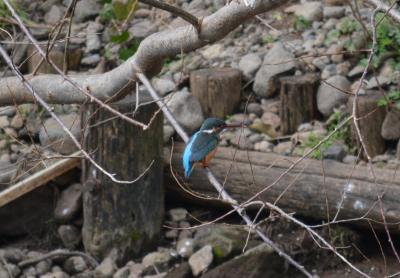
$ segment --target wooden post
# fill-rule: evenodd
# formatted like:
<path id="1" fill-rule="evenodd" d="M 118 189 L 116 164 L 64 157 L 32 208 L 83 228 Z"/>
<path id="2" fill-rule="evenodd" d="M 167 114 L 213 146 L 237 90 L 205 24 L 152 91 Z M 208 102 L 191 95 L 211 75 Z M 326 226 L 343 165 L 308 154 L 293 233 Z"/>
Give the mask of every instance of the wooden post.
<path id="1" fill-rule="evenodd" d="M 282 135 L 291 134 L 297 131 L 298 126 L 303 123 L 320 117 L 317 107 L 316 98 L 318 82 L 318 76 L 314 74 L 307 74 L 300 76 L 294 76 L 284 77 L 280 79 L 281 86 L 280 93 L 280 107 L 281 127 Z"/>
<path id="2" fill-rule="evenodd" d="M 386 149 L 385 141 L 381 135 L 381 129 L 385 116 L 387 112 L 385 107 L 380 107 L 376 104 L 382 95 L 377 91 L 367 91 L 366 94 L 358 96 L 357 109 L 357 114 L 359 126 L 362 138 L 364 140 L 368 153 L 372 157 L 384 153 Z M 351 126 L 352 139 L 354 143 L 357 147 L 357 149 L 361 149 L 361 144 L 353 123 Z M 352 111 L 353 97 L 349 98 L 348 107 L 350 111 Z M 366 159 L 364 151 L 362 154 L 362 158 Z"/>
<path id="3" fill-rule="evenodd" d="M 91 165 L 86 163 L 83 168 L 84 189 L 83 198 L 84 222 L 83 227 L 83 241 L 86 251 L 98 258 L 103 258 L 112 253 L 117 255 L 117 261 L 121 263 L 153 247 L 158 242 L 163 216 L 164 205 L 162 149 L 163 139 L 163 118 L 161 112 L 156 116 L 149 129 L 144 131 L 140 128 L 128 123 L 96 105 L 90 105 L 84 114 L 82 124 L 87 124 L 87 135 L 85 141 L 86 149 L 102 167 L 111 173 L 115 173 L 117 178 L 121 180 L 133 180 L 143 173 L 154 159 L 153 165 L 138 182 L 131 184 L 118 184 L 113 182 Z M 147 123 L 157 110 L 156 104 L 142 106 L 135 115 L 135 119 Z M 135 107 L 135 102 L 127 100 L 123 100 L 113 106 L 123 113 L 132 112 Z"/>
<path id="4" fill-rule="evenodd" d="M 212 68 L 208 69 L 203 69 L 194 71 L 191 73 L 190 80 L 191 91 L 199 100 L 202 106 L 203 112 L 206 117 L 212 116 L 222 118 L 232 113 L 240 101 L 241 89 L 241 73 L 239 70 L 231 68 Z"/>

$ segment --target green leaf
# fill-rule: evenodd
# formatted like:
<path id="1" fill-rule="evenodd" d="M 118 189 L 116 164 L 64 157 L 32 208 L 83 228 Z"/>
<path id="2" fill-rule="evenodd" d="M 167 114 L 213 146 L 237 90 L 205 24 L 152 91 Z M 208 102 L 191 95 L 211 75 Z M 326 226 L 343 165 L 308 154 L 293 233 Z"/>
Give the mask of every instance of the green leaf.
<path id="1" fill-rule="evenodd" d="M 141 41 L 135 40 L 131 46 L 126 48 L 121 48 L 119 52 L 119 58 L 124 61 L 131 57 L 131 56 L 135 54 L 139 46 L 140 42 Z"/>
<path id="2" fill-rule="evenodd" d="M 122 32 L 123 33 L 117 35 L 111 36 L 111 42 L 119 44 L 122 43 L 126 42 L 129 38 L 129 32 L 127 31 L 126 31 Z"/>
<path id="3" fill-rule="evenodd" d="M 117 20 L 124 21 L 122 20 L 126 20 L 130 19 L 128 17 L 132 16 L 134 11 L 137 9 L 137 5 L 138 1 L 136 0 L 126 0 L 124 1 L 120 0 L 116 0 L 118 1 L 114 1 L 113 6 L 115 15 Z"/>

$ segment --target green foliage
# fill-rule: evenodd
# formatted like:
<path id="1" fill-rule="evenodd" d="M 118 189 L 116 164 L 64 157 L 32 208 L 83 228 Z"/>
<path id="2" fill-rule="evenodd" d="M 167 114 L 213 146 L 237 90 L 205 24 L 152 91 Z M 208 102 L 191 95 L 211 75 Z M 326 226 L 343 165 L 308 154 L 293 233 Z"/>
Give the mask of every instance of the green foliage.
<path id="1" fill-rule="evenodd" d="M 342 19 L 339 24 L 339 30 L 341 34 L 350 34 L 357 30 L 361 28 L 361 25 L 356 20 L 346 17 Z"/>
<path id="2" fill-rule="evenodd" d="M 389 19 L 388 17 L 381 13 L 376 16 L 377 28 L 376 27 L 377 44 L 376 55 L 373 57 L 372 64 L 373 67 L 378 68 L 384 61 L 384 60 L 390 56 L 394 56 L 397 64 L 400 62 L 400 28 Z"/>
<path id="3" fill-rule="evenodd" d="M 298 16 L 295 21 L 294 26 L 297 31 L 301 31 L 306 30 L 306 29 L 311 27 L 312 23 L 303 16 Z"/>
<path id="4" fill-rule="evenodd" d="M 126 42 L 129 38 L 129 32 L 127 31 L 125 31 L 120 34 L 116 34 L 118 35 L 111 36 L 111 42 L 118 44 L 120 44 Z"/>
<path id="5" fill-rule="evenodd" d="M 131 41 L 131 45 L 124 47 L 121 48 L 119 52 L 119 58 L 124 61 L 131 57 L 131 56 L 135 54 L 139 46 L 140 42 L 140 40 L 134 39 L 135 40 Z"/>
<path id="6" fill-rule="evenodd" d="M 311 157 L 317 159 L 323 159 L 323 152 L 330 147 L 336 142 L 341 142 L 347 145 L 347 146 L 351 145 L 351 136 L 350 125 L 348 124 L 335 132 L 329 139 L 320 145 L 321 146 L 311 153 Z M 323 140 L 324 136 L 317 135 L 313 132 L 311 132 L 306 141 L 302 142 L 300 147 L 303 151 L 307 148 L 313 148 L 317 145 Z M 335 111 L 328 120 L 328 124 L 327 129 L 329 133 L 333 132 L 337 127 L 342 120 L 344 115 L 339 111 Z"/>
<path id="7" fill-rule="evenodd" d="M 330 31 L 329 31 L 326 37 L 325 41 L 325 45 L 329 45 L 331 44 L 339 38 L 340 34 L 340 32 L 338 30 L 334 29 Z"/>
<path id="8" fill-rule="evenodd" d="M 102 3 L 103 3 L 103 7 L 100 13 L 100 18 L 105 22 L 109 22 L 113 20 L 119 22 L 117 21 L 122 22 L 130 19 L 130 18 L 134 13 L 134 12 L 137 8 L 138 0 L 116 1 L 107 0 L 103 0 Z"/>
<path id="9" fill-rule="evenodd" d="M 268 34 L 263 37 L 263 42 L 264 44 L 268 44 L 272 43 L 276 41 L 276 38 L 272 35 Z"/>
<path id="10" fill-rule="evenodd" d="M 15 0 L 10 0 L 9 2 L 21 19 L 25 22 L 31 22 L 29 19 L 29 17 L 22 7 L 21 7 L 17 4 Z M 11 14 L 9 10 L 3 1 L 0 1 L 0 17 L 6 18 L 10 18 L 11 16 Z M 8 23 L 2 22 L 0 23 L 0 27 L 4 28 L 7 27 Z"/>
<path id="11" fill-rule="evenodd" d="M 382 106 L 393 105 L 399 109 L 400 109 L 400 91 L 398 90 L 393 90 L 395 91 L 391 91 L 385 96 L 387 97 L 381 97 L 378 101 L 378 106 Z"/>

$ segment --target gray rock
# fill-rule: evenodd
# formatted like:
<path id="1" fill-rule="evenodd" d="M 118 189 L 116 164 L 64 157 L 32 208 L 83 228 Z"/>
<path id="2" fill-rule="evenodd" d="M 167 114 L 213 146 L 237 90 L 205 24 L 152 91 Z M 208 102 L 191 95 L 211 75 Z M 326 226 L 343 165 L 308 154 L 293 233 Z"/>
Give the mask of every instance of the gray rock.
<path id="1" fill-rule="evenodd" d="M 361 65 L 356 65 L 355 67 L 351 69 L 349 73 L 346 75 L 349 77 L 354 77 L 361 76 L 361 75 L 365 69 L 365 67 Z"/>
<path id="2" fill-rule="evenodd" d="M 384 139 L 389 140 L 396 140 L 400 138 L 400 110 L 398 109 L 391 109 L 386 115 L 381 128 L 381 134 Z"/>
<path id="3" fill-rule="evenodd" d="M 24 123 L 24 121 L 21 115 L 20 114 L 16 114 L 12 119 L 10 125 L 12 127 L 15 129 L 19 129 L 23 127 Z"/>
<path id="4" fill-rule="evenodd" d="M 70 257 L 64 262 L 63 267 L 66 272 L 70 274 L 76 274 L 85 271 L 88 267 L 84 259 L 80 256 L 73 256 L 71 257 Z"/>
<path id="5" fill-rule="evenodd" d="M 285 49 L 282 43 L 278 42 L 270 49 L 264 58 L 263 63 L 257 73 L 254 82 L 253 89 L 256 94 L 261 97 L 271 97 L 276 91 L 277 87 L 276 80 L 280 75 L 295 70 L 296 64 L 292 59 L 294 58 L 293 54 Z M 288 60 L 292 60 L 288 62 Z"/>
<path id="6" fill-rule="evenodd" d="M 98 277 L 107 278 L 111 278 L 116 271 L 117 269 L 117 267 L 114 261 L 109 257 L 107 257 L 102 261 L 100 265 L 96 267 L 95 271 L 95 275 Z"/>
<path id="7" fill-rule="evenodd" d="M 350 87 L 350 82 L 346 78 L 342 76 L 336 75 L 326 80 L 326 83 L 322 83 L 318 89 L 317 98 L 317 105 L 318 109 L 324 116 L 328 116 L 332 113 L 334 108 L 346 103 L 348 98 L 348 95 L 340 91 L 341 90 L 348 91 Z M 327 85 L 331 84 L 332 86 Z"/>
<path id="8" fill-rule="evenodd" d="M 242 57 L 240 61 L 239 62 L 239 68 L 242 72 L 245 79 L 246 80 L 251 80 L 254 76 L 256 72 L 260 67 L 262 63 L 262 61 L 258 54 L 252 53 L 251 53 Z"/>
<path id="9" fill-rule="evenodd" d="M 284 142 L 280 143 L 273 148 L 273 152 L 284 155 L 290 155 L 290 154 L 292 151 L 293 147 L 291 142 L 289 140 L 288 142 Z"/>
<path id="10" fill-rule="evenodd" d="M 36 274 L 40 276 L 50 271 L 51 267 L 51 260 L 43 260 L 36 264 Z"/>
<path id="11" fill-rule="evenodd" d="M 281 120 L 279 116 L 273 113 L 269 112 L 264 112 L 261 118 L 261 120 L 265 125 L 269 125 L 273 127 L 275 129 L 279 128 L 281 123 Z"/>
<path id="12" fill-rule="evenodd" d="M 346 150 L 344 146 L 340 144 L 333 144 L 333 145 L 329 147 L 325 150 L 323 152 L 323 157 L 326 159 L 336 160 L 342 162 L 344 158 L 346 155 Z"/>
<path id="13" fill-rule="evenodd" d="M 336 65 L 334 64 L 329 64 L 325 66 L 321 74 L 321 79 L 323 80 L 327 79 L 332 76 L 336 75 Z"/>
<path id="14" fill-rule="evenodd" d="M 82 239 L 81 231 L 76 227 L 72 225 L 60 225 L 58 229 L 58 234 L 62 241 L 64 246 L 67 248 L 72 250 L 76 248 L 80 243 Z"/>
<path id="15" fill-rule="evenodd" d="M 344 55 L 340 53 L 343 51 L 343 46 L 338 44 L 333 44 L 328 48 L 327 53 L 328 54 L 332 55 L 331 56 L 330 58 L 332 62 L 336 63 L 340 63 L 343 61 L 344 57 Z"/>
<path id="16" fill-rule="evenodd" d="M 386 86 L 390 84 L 391 82 L 392 81 L 390 76 L 387 76 L 379 75 L 376 77 L 372 77 L 367 81 L 367 85 L 366 88 L 369 89 L 373 89 L 378 88 L 382 86 Z"/>
<path id="17" fill-rule="evenodd" d="M 301 16 L 305 18 L 306 20 L 311 21 L 319 21 L 322 19 L 323 13 L 323 7 L 321 2 L 317 1 L 310 1 L 312 2 L 307 2 L 300 4 L 293 5 L 285 9 L 285 12 L 289 13 L 293 13 L 297 16 Z"/>
<path id="18" fill-rule="evenodd" d="M 173 258 L 170 251 L 168 250 L 160 250 L 162 251 L 153 252 L 148 254 L 142 259 L 142 263 L 145 269 L 144 271 L 147 272 L 151 271 L 152 273 L 154 270 L 155 266 L 157 270 L 161 272 L 167 271 L 169 268 L 173 259 Z"/>
<path id="19" fill-rule="evenodd" d="M 9 126 L 10 124 L 10 122 L 7 116 L 0 116 L 0 128 L 4 129 L 5 128 Z"/>
<path id="20" fill-rule="evenodd" d="M 179 255 L 184 258 L 188 258 L 193 254 L 194 248 L 194 243 L 193 239 L 187 238 L 183 238 L 178 241 L 176 249 Z"/>
<path id="21" fill-rule="evenodd" d="M 343 6 L 325 6 L 323 9 L 323 16 L 325 19 L 334 18 L 340 18 L 344 16 L 345 14 L 345 7 Z"/>
<path id="22" fill-rule="evenodd" d="M 130 275 L 130 271 L 129 267 L 125 266 L 126 267 L 121 268 L 115 272 L 114 276 L 112 277 L 115 278 L 128 278 Z"/>
<path id="23" fill-rule="evenodd" d="M 0 116 L 7 116 L 11 117 L 15 115 L 16 113 L 16 108 L 13 106 L 2 106 L 4 107 L 0 107 Z"/>
<path id="24" fill-rule="evenodd" d="M 260 104 L 255 102 L 253 103 L 249 103 L 247 107 L 247 112 L 250 113 L 248 114 L 253 113 L 259 117 L 263 114 L 263 110 Z"/>
<path id="25" fill-rule="evenodd" d="M 322 57 L 315 57 L 317 58 L 313 59 L 312 64 L 318 68 L 319 70 L 323 70 L 329 63 L 330 62 L 329 58 L 325 56 L 320 56 Z"/>
<path id="26" fill-rule="evenodd" d="M 236 278 L 243 277 L 282 277 L 282 275 L 285 271 L 285 264 L 282 258 L 267 245 L 265 243 L 248 250 L 243 254 L 238 256 L 233 259 L 222 264 L 202 275 L 202 278 L 212 278 L 229 277 Z"/>
<path id="27" fill-rule="evenodd" d="M 89 19 L 96 17 L 99 13 L 102 7 L 100 3 L 100 1 L 94 0 L 86 0 L 84 1 L 78 1 L 76 5 L 73 20 L 76 23 L 80 23 Z"/>
<path id="28" fill-rule="evenodd" d="M 22 250 L 17 248 L 8 248 L 6 249 L 0 249 L 0 257 L 3 257 L 7 262 L 15 264 L 18 263 L 25 258 L 25 256 Z"/>
<path id="29" fill-rule="evenodd" d="M 16 265 L 14 264 L 8 263 L 4 265 L 0 264 L 0 277 L 10 277 L 10 278 L 14 277 L 19 277 L 20 272 L 21 274 L 21 269 Z M 3 275 L 5 274 L 6 272 L 7 276 Z M 11 274 L 11 277 L 9 275 Z M 5 270 L 5 273 L 4 272 Z"/>
<path id="30" fill-rule="evenodd" d="M 191 270 L 189 265 L 187 262 L 183 262 L 183 263 L 173 269 L 172 271 L 168 272 L 165 278 L 187 278 L 192 277 L 191 272 Z"/>
<path id="31" fill-rule="evenodd" d="M 396 157 L 399 161 L 400 159 L 400 139 L 397 145 L 396 156 Z"/>
<path id="32" fill-rule="evenodd" d="M 86 30 L 86 48 L 85 52 L 88 53 L 96 53 L 100 50 L 101 46 L 101 42 L 100 38 L 97 34 L 102 28 L 102 27 L 99 23 L 95 22 L 90 22 Z"/>
<path id="33" fill-rule="evenodd" d="M 77 150 L 76 146 L 68 135 L 54 119 L 50 118 L 45 121 L 40 131 L 39 136 L 40 141 L 42 146 L 49 147 L 54 151 L 58 152 L 65 155 L 70 154 Z M 59 116 L 60 119 L 64 124 L 72 133 L 79 142 L 80 138 L 80 116 L 74 113 L 67 115 L 63 115 Z"/>
<path id="34" fill-rule="evenodd" d="M 54 213 L 55 220 L 60 222 L 65 223 L 73 219 L 82 208 L 82 188 L 81 184 L 73 184 L 67 188 L 62 192 L 60 198 L 58 199 Z"/>
<path id="35" fill-rule="evenodd" d="M 256 151 L 267 152 L 271 152 L 273 148 L 273 144 L 267 141 L 263 141 L 255 143 L 254 148 Z"/>
<path id="36" fill-rule="evenodd" d="M 64 14 L 65 10 L 65 9 L 57 5 L 53 5 L 47 13 L 45 14 L 44 19 L 47 24 L 52 25 L 53 25 L 59 22 L 62 18 Z"/>
<path id="37" fill-rule="evenodd" d="M 212 246 L 210 245 L 206 245 L 199 250 L 195 253 L 189 258 L 189 264 L 191 269 L 194 276 L 197 276 L 206 271 L 210 266 L 212 262 L 214 257 L 213 255 Z"/>
<path id="38" fill-rule="evenodd" d="M 351 66 L 349 62 L 347 61 L 340 63 L 336 65 L 336 71 L 338 75 L 346 76 L 349 72 L 350 66 Z"/>
<path id="39" fill-rule="evenodd" d="M 348 164 L 355 165 L 357 161 L 357 157 L 353 155 L 346 155 L 343 159 L 342 163 L 343 161 L 343 163 Z"/>
<path id="40" fill-rule="evenodd" d="M 137 20 L 134 20 L 131 28 L 129 28 L 129 32 L 133 35 L 133 37 L 142 39 L 147 37 L 152 34 L 158 31 L 158 28 L 154 21 L 147 19 L 141 19 Z"/>
<path id="41" fill-rule="evenodd" d="M 51 273 L 45 274 L 39 277 L 44 278 L 69 278 L 69 275 L 62 271 L 54 271 Z"/>
<path id="42" fill-rule="evenodd" d="M 163 141 L 164 143 L 168 143 L 171 137 L 174 135 L 175 131 L 173 127 L 169 125 L 164 125 L 163 128 Z"/>
<path id="43" fill-rule="evenodd" d="M 210 244 L 215 252 L 215 258 L 217 262 L 225 261 L 226 260 L 241 252 L 243 247 L 243 243 L 246 239 L 247 234 L 243 228 L 241 227 L 222 225 L 224 224 L 214 224 L 206 227 L 200 228 L 196 233 L 194 239 L 195 248 L 199 248 Z"/>
<path id="44" fill-rule="evenodd" d="M 177 222 L 181 221 L 186 220 L 188 212 L 185 208 L 173 208 L 175 209 L 170 209 L 168 212 L 168 214 L 171 220 Z"/>
<path id="45" fill-rule="evenodd" d="M 167 105 L 178 121 L 187 132 L 191 134 L 199 128 L 203 122 L 204 118 L 201 106 L 199 101 L 196 97 L 191 94 L 186 90 L 182 90 L 172 94 L 171 98 L 167 101 Z"/>
<path id="46" fill-rule="evenodd" d="M 3 185 L 7 185 L 13 178 L 17 172 L 18 166 L 9 162 L 10 161 L 8 157 L 8 160 L 7 157 L 2 157 L 2 159 L 0 159 L 0 168 L 2 172 L 0 176 L 0 190 L 2 189 Z M 8 186 L 3 186 L 6 187 Z"/>
<path id="47" fill-rule="evenodd" d="M 154 88 L 159 94 L 160 96 L 164 96 L 168 93 L 174 90 L 176 87 L 175 83 L 169 78 L 165 77 L 161 77 L 163 78 L 155 78 L 152 80 L 152 84 Z"/>
<path id="48" fill-rule="evenodd" d="M 95 54 L 84 57 L 81 61 L 81 64 L 84 66 L 88 66 L 92 67 L 96 65 L 100 62 L 101 58 L 99 54 Z"/>

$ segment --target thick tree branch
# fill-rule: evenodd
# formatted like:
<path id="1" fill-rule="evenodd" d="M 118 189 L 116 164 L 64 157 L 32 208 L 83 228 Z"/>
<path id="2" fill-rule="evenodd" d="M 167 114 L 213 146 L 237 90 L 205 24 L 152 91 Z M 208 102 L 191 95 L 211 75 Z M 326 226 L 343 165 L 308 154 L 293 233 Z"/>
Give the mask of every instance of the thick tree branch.
<path id="1" fill-rule="evenodd" d="M 69 78 L 78 86 L 88 90 L 93 96 L 102 101 L 106 101 L 119 91 L 122 97 L 132 91 L 134 84 L 131 80 L 136 78 L 138 70 L 150 78 L 160 72 L 163 65 L 164 59 L 175 56 L 183 52 L 187 53 L 204 46 L 209 42 L 214 42 L 221 39 L 246 20 L 258 14 L 263 13 L 276 6 L 286 3 L 288 1 L 270 0 L 257 1 L 253 8 L 247 6 L 243 3 L 232 2 L 211 15 L 203 19 L 202 26 L 201 39 L 193 27 L 189 25 L 172 30 L 168 30 L 156 33 L 146 38 L 141 44 L 136 54 L 118 67 L 106 73 L 97 75 L 73 75 Z M 40 97 L 46 102 L 56 104 L 81 103 L 92 100 L 81 92 L 75 86 L 58 75 L 42 75 L 40 76 L 26 76 L 26 78 Z M 0 78 L 0 105 L 9 105 L 35 102 L 35 98 L 16 77 Z"/>

